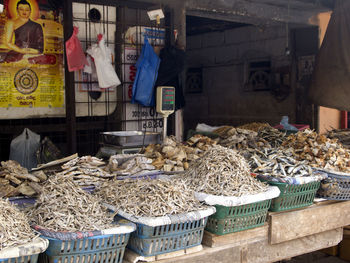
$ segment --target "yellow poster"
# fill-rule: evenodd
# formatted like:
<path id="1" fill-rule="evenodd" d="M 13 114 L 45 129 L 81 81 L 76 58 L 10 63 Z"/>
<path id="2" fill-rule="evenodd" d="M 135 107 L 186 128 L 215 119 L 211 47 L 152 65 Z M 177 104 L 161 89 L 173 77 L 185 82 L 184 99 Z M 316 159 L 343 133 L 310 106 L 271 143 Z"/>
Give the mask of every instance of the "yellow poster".
<path id="1" fill-rule="evenodd" d="M 0 15 L 0 107 L 63 107 L 64 103 L 64 77 L 63 54 L 63 28 L 60 16 L 56 10 L 40 10 L 39 6 L 36 0 L 9 0 L 5 2 L 5 9 Z"/>

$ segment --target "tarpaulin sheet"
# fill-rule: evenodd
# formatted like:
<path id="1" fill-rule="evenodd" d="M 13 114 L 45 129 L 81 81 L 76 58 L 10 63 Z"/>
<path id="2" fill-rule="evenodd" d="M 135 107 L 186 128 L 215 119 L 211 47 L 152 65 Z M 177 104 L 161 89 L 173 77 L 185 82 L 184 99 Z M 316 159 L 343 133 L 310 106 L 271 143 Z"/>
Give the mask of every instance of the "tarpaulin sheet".
<path id="1" fill-rule="evenodd" d="M 315 68 L 313 74 L 309 95 L 311 100 L 317 105 L 344 110 L 350 111 L 350 1 L 346 0 L 337 0 L 321 47 L 316 59 Z"/>

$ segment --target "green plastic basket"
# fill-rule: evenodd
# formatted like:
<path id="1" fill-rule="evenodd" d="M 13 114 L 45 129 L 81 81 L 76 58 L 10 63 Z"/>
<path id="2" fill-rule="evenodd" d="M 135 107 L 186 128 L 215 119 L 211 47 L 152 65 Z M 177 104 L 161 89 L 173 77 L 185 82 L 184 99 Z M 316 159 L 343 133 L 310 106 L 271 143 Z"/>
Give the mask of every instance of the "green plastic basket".
<path id="1" fill-rule="evenodd" d="M 315 197 L 316 193 L 320 186 L 320 182 L 311 182 L 306 184 L 296 185 L 289 184 L 285 183 L 273 182 L 267 182 L 271 185 L 279 187 L 281 194 L 276 198 L 272 200 L 271 206 L 269 210 L 275 212 L 284 211 L 308 206 L 312 204 Z"/>
<path id="2" fill-rule="evenodd" d="M 239 206 L 227 207 L 219 205 L 216 205 L 216 213 L 208 218 L 208 222 L 206 226 L 206 230 L 212 233 L 219 235 L 223 235 L 248 229 L 254 228 L 260 226 L 264 224 L 266 220 L 267 212 L 271 204 L 271 199 L 267 200 L 249 204 Z"/>

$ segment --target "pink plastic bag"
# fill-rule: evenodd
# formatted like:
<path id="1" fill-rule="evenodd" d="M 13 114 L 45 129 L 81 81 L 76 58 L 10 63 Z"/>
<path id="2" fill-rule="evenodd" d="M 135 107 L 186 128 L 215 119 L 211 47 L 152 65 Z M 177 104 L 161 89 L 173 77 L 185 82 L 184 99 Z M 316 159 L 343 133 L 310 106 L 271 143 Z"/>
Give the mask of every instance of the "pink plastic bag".
<path id="1" fill-rule="evenodd" d="M 71 36 L 69 40 L 67 40 L 65 44 L 66 46 L 66 53 L 67 59 L 68 69 L 70 72 L 79 70 L 84 68 L 85 65 L 88 65 L 88 63 L 82 48 L 79 40 L 77 36 L 78 32 L 78 27 L 74 27 L 72 36 Z"/>

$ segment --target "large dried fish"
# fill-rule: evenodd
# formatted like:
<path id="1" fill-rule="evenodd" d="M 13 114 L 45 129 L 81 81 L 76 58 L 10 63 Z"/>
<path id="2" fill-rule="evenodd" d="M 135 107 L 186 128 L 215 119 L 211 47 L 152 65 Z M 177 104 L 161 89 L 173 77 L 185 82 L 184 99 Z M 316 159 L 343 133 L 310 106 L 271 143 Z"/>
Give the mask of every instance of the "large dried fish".
<path id="1" fill-rule="evenodd" d="M 70 231 L 72 232 L 79 231 L 100 230 L 110 228 L 112 228 L 113 214 L 108 212 L 105 208 L 101 206 L 100 201 L 97 197 L 87 193 L 83 190 L 68 176 L 64 176 L 51 176 L 42 188 L 42 192 L 37 201 L 34 207 L 28 209 L 28 216 L 35 224 L 53 231 Z"/>
<path id="2" fill-rule="evenodd" d="M 237 128 L 251 130 L 257 132 L 262 129 L 268 127 L 272 127 L 267 123 L 254 122 L 252 123 L 248 123 L 237 127 Z"/>
<path id="3" fill-rule="evenodd" d="M 268 187 L 267 185 L 250 176 L 250 171 L 248 163 L 245 160 L 237 151 L 217 145 L 215 145 L 206 152 L 204 156 L 192 165 L 189 170 L 185 174 L 185 179 L 187 180 L 187 184 L 197 192 L 203 192 L 208 194 L 230 196 L 241 196 L 247 194 L 255 194 L 267 191 Z"/>
<path id="4" fill-rule="evenodd" d="M 198 210 L 206 207 L 195 199 L 193 191 L 189 190 L 188 186 L 180 179 L 166 180 L 155 180 L 114 180 L 104 184 L 96 194 L 102 198 L 107 203 L 114 206 L 118 209 L 136 216 L 162 216 L 183 213 Z"/>
<path id="5" fill-rule="evenodd" d="M 0 198 L 0 250 L 7 248 L 25 244 L 31 242 L 37 235 L 31 228 L 28 222 L 28 219 L 24 213 L 20 211 L 13 205 L 8 201 Z"/>

